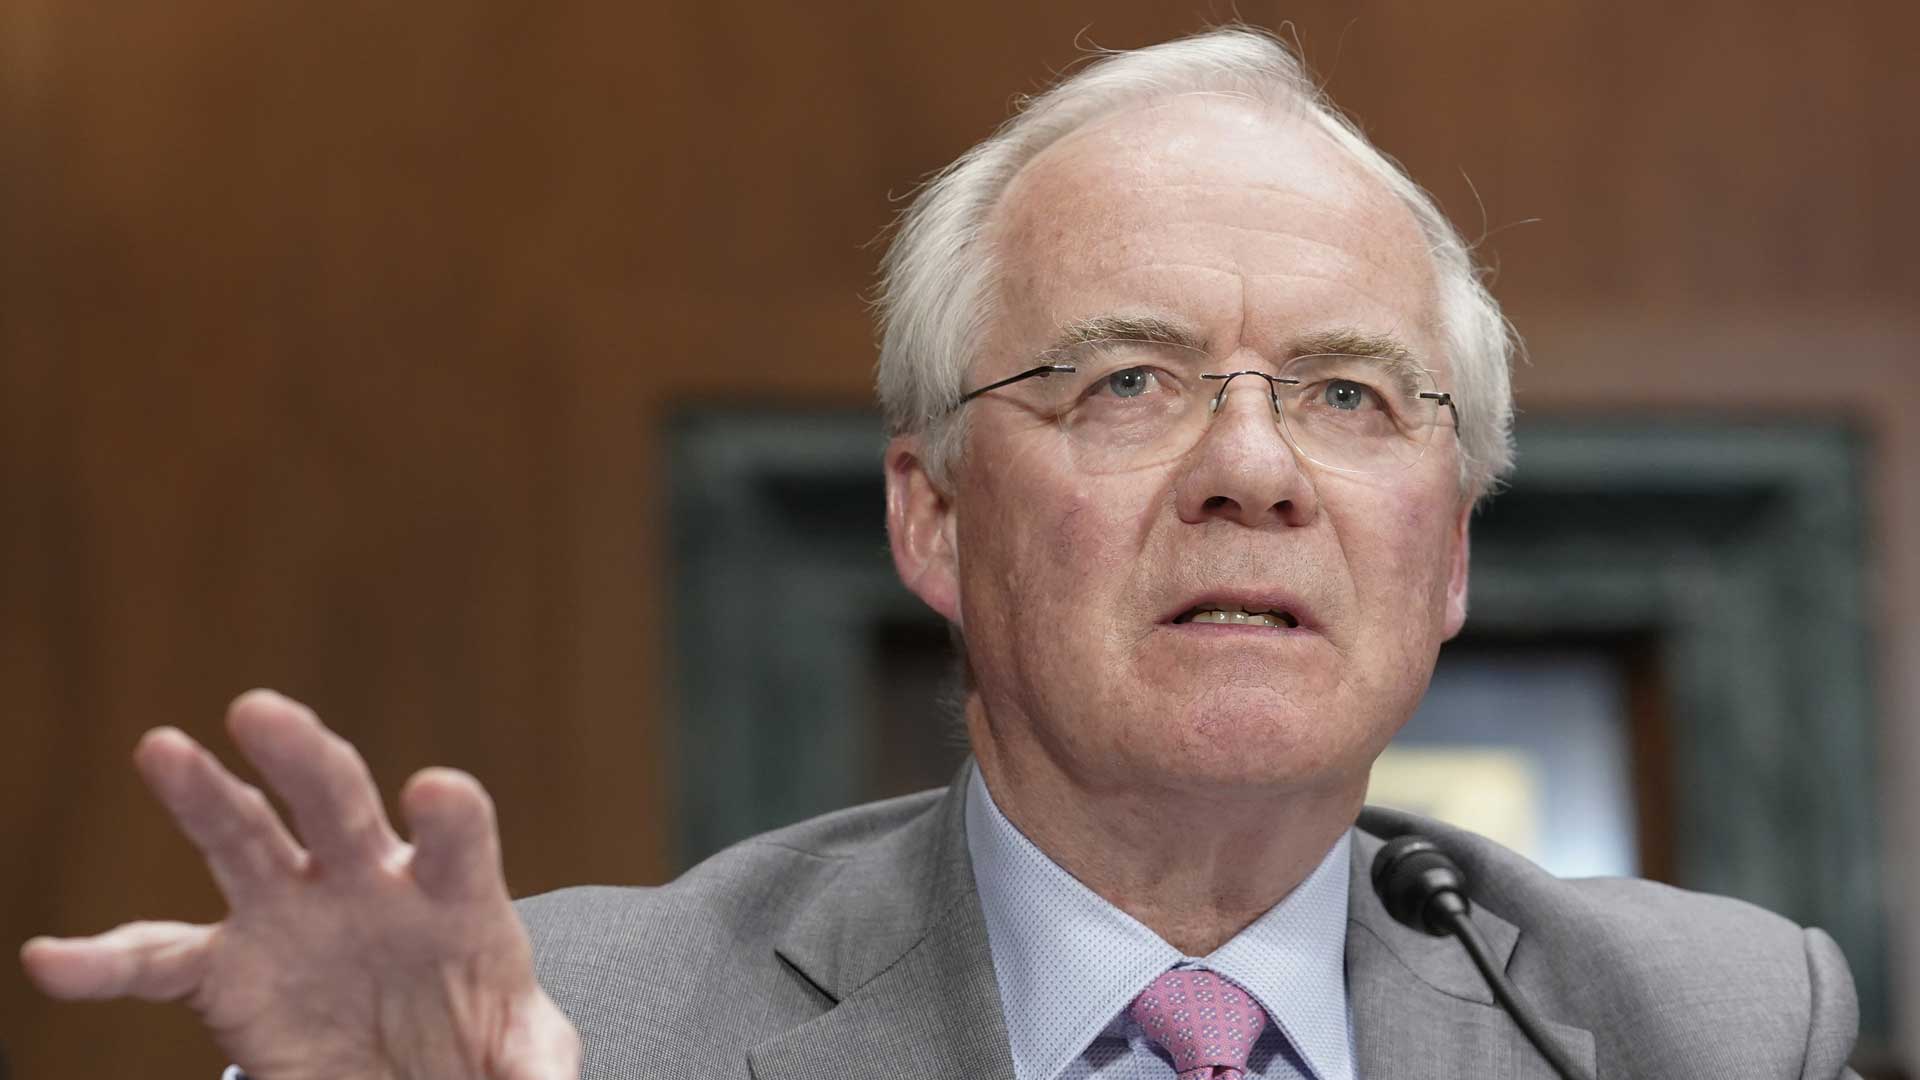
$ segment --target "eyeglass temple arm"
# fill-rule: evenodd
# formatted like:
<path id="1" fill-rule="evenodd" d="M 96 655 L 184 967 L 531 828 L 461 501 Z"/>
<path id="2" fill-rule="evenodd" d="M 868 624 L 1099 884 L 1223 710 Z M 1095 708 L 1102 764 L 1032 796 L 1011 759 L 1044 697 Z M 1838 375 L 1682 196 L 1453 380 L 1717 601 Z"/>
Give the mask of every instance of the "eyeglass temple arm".
<path id="1" fill-rule="evenodd" d="M 1063 363 L 1050 363 L 1034 367 L 965 393 L 955 404 L 955 408 L 993 390 L 1034 377 L 1045 377 L 1055 373 L 1074 373 L 1078 370 L 1074 365 Z"/>
<path id="2" fill-rule="evenodd" d="M 1450 410 L 1453 420 L 1453 426 L 1458 429 L 1460 422 L 1459 411 L 1450 392 L 1424 392 L 1419 394 L 1420 398 L 1434 400 Z"/>

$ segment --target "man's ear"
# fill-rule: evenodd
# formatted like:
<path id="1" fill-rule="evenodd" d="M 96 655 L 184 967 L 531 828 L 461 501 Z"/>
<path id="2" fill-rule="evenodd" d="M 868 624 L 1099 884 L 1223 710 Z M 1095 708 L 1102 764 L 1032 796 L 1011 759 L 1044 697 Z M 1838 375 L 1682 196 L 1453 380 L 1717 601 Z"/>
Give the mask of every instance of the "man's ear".
<path id="1" fill-rule="evenodd" d="M 939 614 L 957 626 L 962 624 L 959 596 L 957 546 L 955 540 L 956 513 L 948 494 L 936 485 L 926 466 L 924 444 L 918 435 L 902 435 L 890 440 L 884 458 L 887 493 L 887 516 L 890 544 L 896 568 L 904 584 Z"/>
<path id="2" fill-rule="evenodd" d="M 1467 617 L 1469 583 L 1470 541 L 1469 526 L 1474 507 L 1474 500 L 1466 499 L 1454 524 L 1453 550 L 1448 582 L 1443 640 L 1450 640 L 1459 634 Z"/>

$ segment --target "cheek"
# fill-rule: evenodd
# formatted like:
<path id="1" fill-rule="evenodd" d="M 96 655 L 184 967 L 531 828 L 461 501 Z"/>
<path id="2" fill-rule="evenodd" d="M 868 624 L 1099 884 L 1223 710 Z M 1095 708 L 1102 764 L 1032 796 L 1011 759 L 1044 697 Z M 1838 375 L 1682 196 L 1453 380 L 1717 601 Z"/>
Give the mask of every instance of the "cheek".
<path id="1" fill-rule="evenodd" d="M 1096 569 L 1112 559 L 1106 548 L 1110 540 L 1101 520 L 1099 501 L 1089 492 L 1071 485 L 1058 485 L 1035 494 L 1030 488 L 1024 497 L 996 501 L 1003 512 L 986 525 L 993 535 L 981 538 L 992 553 L 992 585 L 1015 605 L 1039 605 L 1057 609 L 1083 594 L 1101 575 Z"/>
<path id="2" fill-rule="evenodd" d="M 1437 648 L 1447 609 L 1447 591 L 1452 567 L 1453 541 L 1451 511 L 1422 504 L 1410 504 L 1348 536 L 1349 562 L 1375 634 L 1424 659 Z"/>
<path id="3" fill-rule="evenodd" d="M 1408 549 L 1401 553 L 1404 575 L 1410 586 L 1418 586 L 1423 597 L 1436 602 L 1443 599 L 1452 561 L 1451 515 L 1430 506 L 1407 514 L 1401 524 L 1402 535 L 1414 538 Z"/>
<path id="4" fill-rule="evenodd" d="M 986 618 L 1007 629 L 1028 648 L 1038 640 L 1059 640 L 1065 627 L 1076 627 L 1083 642 L 1085 632 L 1115 610 L 1114 597 L 1128 588 L 1138 561 L 1138 523 L 1117 510 L 1133 504 L 1105 485 L 1081 476 L 1047 472 L 1021 472 L 1002 471 L 992 490 L 981 491 L 977 505 L 987 508 L 988 514 L 961 520 L 963 598 L 970 622 Z"/>

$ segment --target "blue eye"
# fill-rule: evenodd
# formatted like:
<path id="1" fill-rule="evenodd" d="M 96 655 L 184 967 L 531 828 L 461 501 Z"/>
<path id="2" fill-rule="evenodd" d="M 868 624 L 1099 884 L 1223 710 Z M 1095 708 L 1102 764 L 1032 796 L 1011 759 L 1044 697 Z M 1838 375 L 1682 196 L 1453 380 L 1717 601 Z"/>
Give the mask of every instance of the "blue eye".
<path id="1" fill-rule="evenodd" d="M 1345 411 L 1354 411 L 1365 407 L 1370 393 L 1369 389 L 1362 384 L 1347 380 L 1335 380 L 1328 383 L 1323 395 L 1323 400 L 1333 408 Z"/>
<path id="2" fill-rule="evenodd" d="M 1106 377 L 1107 388 L 1117 397 L 1126 398 L 1136 397 L 1145 392 L 1152 380 L 1152 375 L 1146 368 L 1136 367 L 1120 370 Z"/>

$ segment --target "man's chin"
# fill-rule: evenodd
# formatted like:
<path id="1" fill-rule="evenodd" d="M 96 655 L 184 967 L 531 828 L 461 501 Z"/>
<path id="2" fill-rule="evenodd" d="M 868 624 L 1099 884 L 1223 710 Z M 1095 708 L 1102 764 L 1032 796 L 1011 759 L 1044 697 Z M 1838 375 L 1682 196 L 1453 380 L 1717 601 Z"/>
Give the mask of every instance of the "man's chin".
<path id="1" fill-rule="evenodd" d="M 1292 723 L 1277 723 L 1270 717 L 1213 713 L 1203 718 L 1191 718 L 1177 730 L 1160 730 L 1159 737 L 1129 748 L 1124 768 L 1134 783 L 1172 791 L 1204 789 L 1219 797 L 1276 798 L 1299 793 L 1364 789 L 1377 747 L 1351 739 L 1352 732 Z"/>
<path id="2" fill-rule="evenodd" d="M 1304 707 L 1297 696 L 1278 694 L 1274 687 L 1227 686 L 1213 688 L 1181 709 L 1161 730 L 1166 768 L 1194 779 L 1253 789 L 1343 786 L 1359 776 L 1361 782 L 1391 731 L 1376 732 L 1350 714 L 1341 716 L 1324 698 L 1313 707 Z"/>

